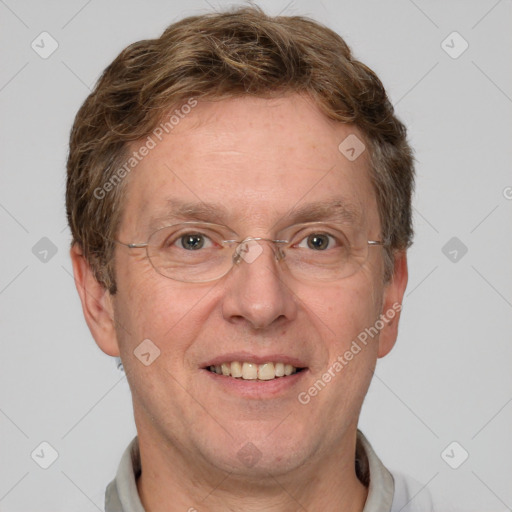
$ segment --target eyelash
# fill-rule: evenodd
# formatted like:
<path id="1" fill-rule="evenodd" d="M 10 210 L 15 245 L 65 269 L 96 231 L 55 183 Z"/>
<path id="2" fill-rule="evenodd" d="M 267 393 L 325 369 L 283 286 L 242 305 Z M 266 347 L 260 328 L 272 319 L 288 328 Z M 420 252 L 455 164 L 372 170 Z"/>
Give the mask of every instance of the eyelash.
<path id="1" fill-rule="evenodd" d="M 299 238 L 298 242 L 291 244 L 292 247 L 298 247 L 305 242 L 307 243 L 308 238 L 314 236 L 327 236 L 329 239 L 329 249 L 333 244 L 344 245 L 340 238 L 326 231 L 310 231 L 312 232 L 295 235 L 293 239 Z M 188 236 L 202 236 L 204 240 L 208 241 L 213 245 L 220 245 L 214 241 L 212 237 L 205 233 L 197 232 L 186 232 L 174 235 L 170 241 L 167 239 L 163 245 L 167 247 L 175 245 L 181 245 L 181 249 L 186 249 L 183 245 L 184 238 Z M 201 247 L 201 249 L 207 248 L 209 247 Z"/>
<path id="2" fill-rule="evenodd" d="M 323 232 L 312 232 L 308 234 L 307 234 L 302 237 L 298 243 L 293 245 L 294 247 L 299 246 L 303 243 L 305 242 L 307 243 L 308 238 L 314 236 L 326 236 L 329 238 L 329 242 L 333 242 L 335 244 L 339 244 L 339 240 L 333 235 L 329 233 Z M 328 248 L 331 248 L 332 243 L 330 243 Z"/>

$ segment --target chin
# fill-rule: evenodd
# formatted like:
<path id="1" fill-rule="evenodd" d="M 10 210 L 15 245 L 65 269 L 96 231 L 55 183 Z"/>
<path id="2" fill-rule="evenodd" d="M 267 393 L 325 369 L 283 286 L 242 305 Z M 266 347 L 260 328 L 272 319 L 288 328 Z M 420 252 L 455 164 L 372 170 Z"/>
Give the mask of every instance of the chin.
<path id="1" fill-rule="evenodd" d="M 276 476 L 288 473 L 311 461 L 320 444 L 320 439 L 316 442 L 306 436 L 306 429 L 291 425 L 280 428 L 273 424 L 274 432 L 266 423 L 263 429 L 261 425 L 247 426 L 237 438 L 230 438 L 226 444 L 226 437 L 222 435 L 222 440 L 216 445 L 210 440 L 205 448 L 205 454 L 213 465 L 222 470 L 244 478 L 268 477 L 269 475 Z"/>

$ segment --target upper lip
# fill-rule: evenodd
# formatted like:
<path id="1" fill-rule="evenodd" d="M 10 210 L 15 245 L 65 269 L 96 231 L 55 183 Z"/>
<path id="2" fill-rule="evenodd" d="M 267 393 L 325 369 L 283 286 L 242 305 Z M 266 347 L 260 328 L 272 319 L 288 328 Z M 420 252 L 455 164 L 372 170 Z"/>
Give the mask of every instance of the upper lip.
<path id="1" fill-rule="evenodd" d="M 298 358 L 282 354 L 273 354 L 259 355 L 242 352 L 235 352 L 231 353 L 227 353 L 208 360 L 200 364 L 200 368 L 206 368 L 236 361 L 241 362 L 246 362 L 256 364 L 262 364 L 272 362 L 280 362 L 285 364 L 289 364 L 297 368 L 306 368 L 307 366 L 304 362 Z"/>

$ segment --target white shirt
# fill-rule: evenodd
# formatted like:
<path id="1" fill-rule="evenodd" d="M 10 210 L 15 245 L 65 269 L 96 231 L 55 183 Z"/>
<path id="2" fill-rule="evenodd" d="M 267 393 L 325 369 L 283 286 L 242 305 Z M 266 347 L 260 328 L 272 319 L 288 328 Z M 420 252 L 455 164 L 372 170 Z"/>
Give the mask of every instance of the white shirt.
<path id="1" fill-rule="evenodd" d="M 357 434 L 356 463 L 356 471 L 361 481 L 368 486 L 368 496 L 362 512 L 434 512 L 431 494 L 417 482 L 396 472 L 392 474 L 385 467 L 375 453 L 365 436 L 358 429 Z M 136 436 L 124 452 L 115 479 L 107 486 L 105 498 L 105 512 L 145 512 L 140 500 L 137 489 L 136 480 L 141 473 L 139 448 Z"/>

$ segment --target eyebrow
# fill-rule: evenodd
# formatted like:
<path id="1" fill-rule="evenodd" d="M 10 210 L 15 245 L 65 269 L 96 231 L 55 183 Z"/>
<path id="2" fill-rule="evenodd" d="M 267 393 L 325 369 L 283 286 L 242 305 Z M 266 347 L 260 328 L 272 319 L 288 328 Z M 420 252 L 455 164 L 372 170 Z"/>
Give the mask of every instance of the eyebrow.
<path id="1" fill-rule="evenodd" d="M 187 202 L 175 198 L 171 198 L 166 201 L 166 205 L 164 209 L 165 213 L 161 215 L 151 218 L 148 224 L 150 229 L 156 229 L 163 226 L 167 222 L 191 221 L 209 222 L 213 223 L 224 224 L 228 217 L 228 212 L 226 208 L 219 204 L 200 202 Z"/>
<path id="2" fill-rule="evenodd" d="M 330 201 L 318 201 L 293 208 L 275 223 L 272 227 L 308 222 L 323 221 L 331 221 L 349 224 L 358 224 L 361 220 L 362 215 L 359 209 L 354 204 L 340 199 Z M 190 221 L 208 222 L 229 225 L 230 216 L 226 207 L 217 203 L 195 202 L 186 202 L 175 198 L 171 198 L 166 201 L 165 214 L 151 218 L 148 224 L 149 229 L 157 229 L 168 223 Z"/>
<path id="3" fill-rule="evenodd" d="M 283 218 L 294 223 L 298 223 L 320 221 L 334 221 L 351 224 L 356 224 L 360 221 L 362 216 L 360 210 L 354 204 L 344 200 L 339 199 L 327 202 L 321 201 L 305 204 L 299 207 L 295 207 Z"/>

